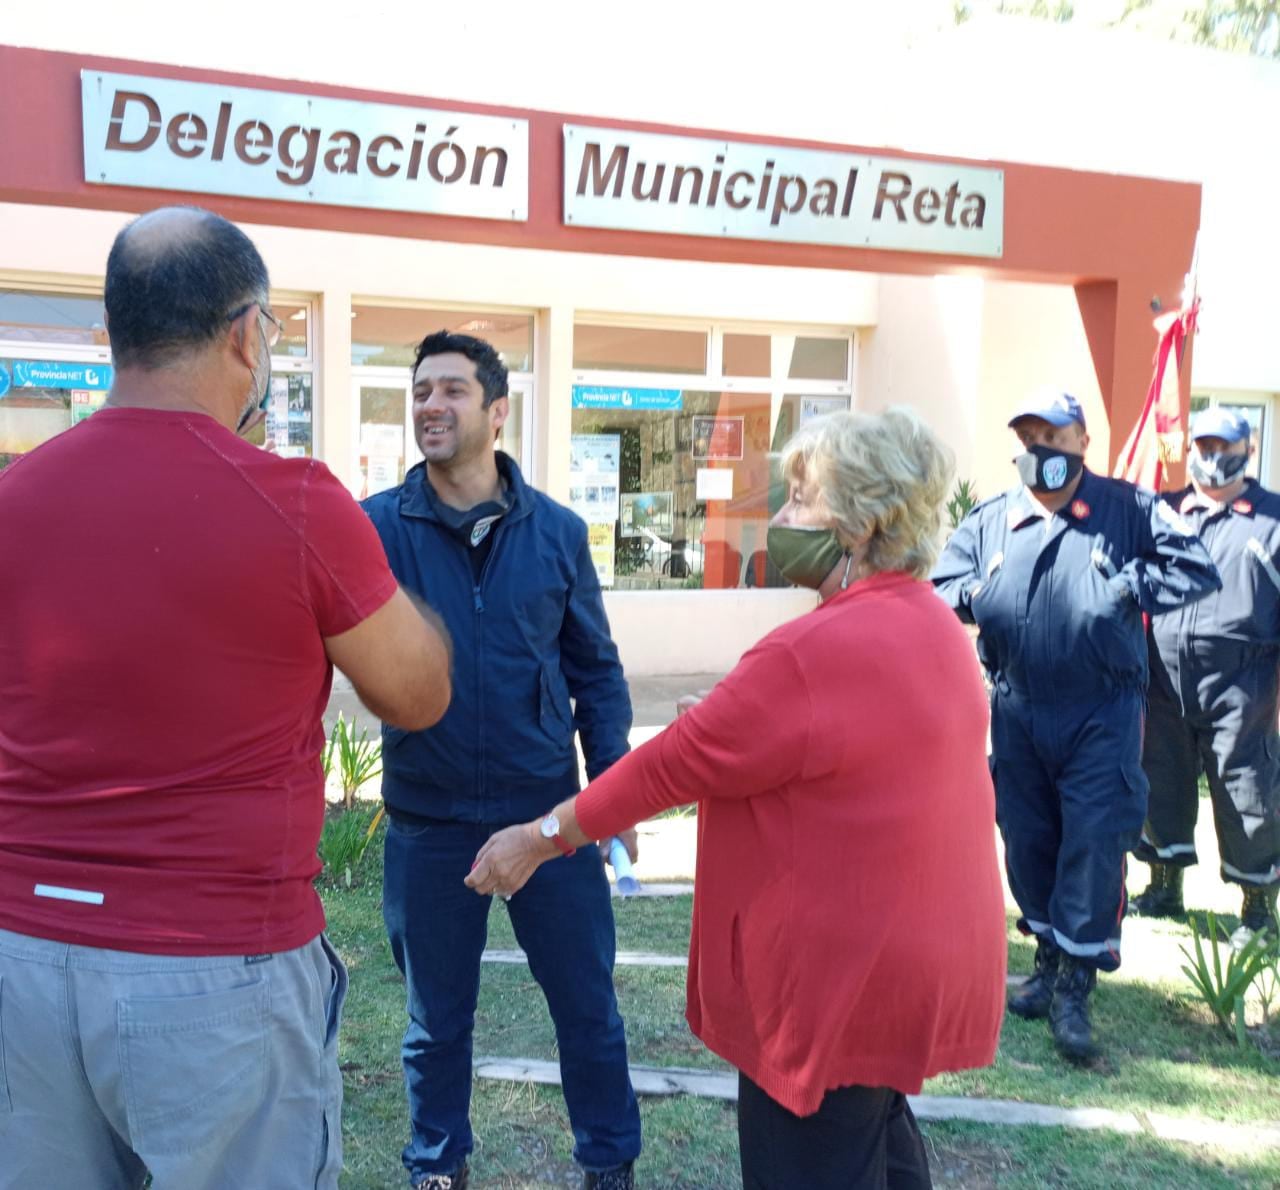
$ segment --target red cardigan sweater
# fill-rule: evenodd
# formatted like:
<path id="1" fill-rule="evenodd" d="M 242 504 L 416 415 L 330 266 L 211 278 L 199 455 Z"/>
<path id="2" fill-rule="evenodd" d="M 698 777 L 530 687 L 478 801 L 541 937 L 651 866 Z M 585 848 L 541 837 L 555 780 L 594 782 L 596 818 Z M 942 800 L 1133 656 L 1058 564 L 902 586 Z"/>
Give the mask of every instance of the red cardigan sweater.
<path id="1" fill-rule="evenodd" d="M 577 821 L 590 837 L 603 838 L 672 805 L 699 800 L 697 867 L 687 993 L 687 1020 L 702 1041 L 797 1115 L 815 1113 L 828 1090 L 848 1085 L 886 1086 L 913 1094 L 934 1073 L 989 1064 L 994 1059 L 1005 998 L 1006 925 L 995 843 L 994 798 L 985 752 L 988 706 L 966 631 L 930 586 L 898 572 L 865 579 L 763 639 L 703 702 L 654 739 L 616 763 L 577 798 Z"/>

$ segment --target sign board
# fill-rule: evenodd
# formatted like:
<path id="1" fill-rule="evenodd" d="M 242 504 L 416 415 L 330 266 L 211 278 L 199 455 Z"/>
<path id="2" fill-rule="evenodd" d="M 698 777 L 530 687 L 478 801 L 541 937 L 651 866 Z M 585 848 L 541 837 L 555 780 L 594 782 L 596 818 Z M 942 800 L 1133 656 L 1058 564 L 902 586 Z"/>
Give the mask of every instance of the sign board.
<path id="1" fill-rule="evenodd" d="M 421 107 L 398 106 L 277 91 L 83 70 L 81 74 L 85 180 L 90 183 L 525 222 L 528 215 L 529 134 L 526 120 Z"/>
<path id="2" fill-rule="evenodd" d="M 638 132 L 622 129 L 564 125 L 563 216 L 567 226 L 991 257 L 1003 255 L 1003 171 L 967 165 Z"/>
<path id="3" fill-rule="evenodd" d="M 597 386 L 575 385 L 572 390 L 571 407 L 575 409 L 614 409 L 638 411 L 651 410 L 680 410 L 682 406 L 682 389 L 628 388 L 612 386 Z"/>
<path id="4" fill-rule="evenodd" d="M 9 388 L 40 388 L 106 392 L 111 386 L 114 374 L 111 365 L 95 363 L 90 364 L 69 362 L 15 359 L 0 361 L 0 395 Z"/>

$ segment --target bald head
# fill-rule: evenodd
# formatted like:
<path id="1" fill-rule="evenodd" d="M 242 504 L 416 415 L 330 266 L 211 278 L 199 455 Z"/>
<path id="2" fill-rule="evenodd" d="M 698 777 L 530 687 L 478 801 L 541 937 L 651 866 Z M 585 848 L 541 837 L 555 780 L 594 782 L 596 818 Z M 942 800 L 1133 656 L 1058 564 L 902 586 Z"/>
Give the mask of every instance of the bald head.
<path id="1" fill-rule="evenodd" d="M 156 368 L 175 364 L 184 356 L 207 347 L 225 331 L 229 317 L 250 302 L 267 299 L 269 284 L 265 265 L 250 239 L 230 222 L 210 212 L 195 207 L 168 207 L 147 213 L 127 225 L 116 238 L 108 258 L 105 291 L 105 306 L 113 359 L 118 368 Z"/>

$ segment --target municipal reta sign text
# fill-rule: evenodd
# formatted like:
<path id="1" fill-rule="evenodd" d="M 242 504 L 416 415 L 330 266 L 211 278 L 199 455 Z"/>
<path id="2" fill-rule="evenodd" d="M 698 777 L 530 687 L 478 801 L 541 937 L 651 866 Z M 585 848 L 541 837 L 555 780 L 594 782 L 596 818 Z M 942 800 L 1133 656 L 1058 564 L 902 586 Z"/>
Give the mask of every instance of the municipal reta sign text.
<path id="1" fill-rule="evenodd" d="M 564 219 L 569 226 L 834 245 L 987 257 L 1002 255 L 1004 174 L 997 169 L 904 158 L 888 158 L 760 144 L 566 125 L 564 131 Z"/>

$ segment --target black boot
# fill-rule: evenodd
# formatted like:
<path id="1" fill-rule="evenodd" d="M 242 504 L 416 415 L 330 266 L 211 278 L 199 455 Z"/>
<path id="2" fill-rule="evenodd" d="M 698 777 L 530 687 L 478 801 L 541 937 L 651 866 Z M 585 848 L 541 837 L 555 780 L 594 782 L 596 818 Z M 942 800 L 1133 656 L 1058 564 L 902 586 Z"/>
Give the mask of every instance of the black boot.
<path id="1" fill-rule="evenodd" d="M 582 1190 L 634 1190 L 633 1163 L 629 1162 L 616 1167 L 599 1172 L 584 1171 L 582 1186 Z"/>
<path id="2" fill-rule="evenodd" d="M 1268 886 L 1244 885 L 1241 915 L 1241 924 L 1231 936 L 1231 945 L 1235 951 L 1243 950 L 1258 933 L 1265 931 L 1269 933 L 1273 948 L 1280 936 L 1277 918 L 1277 891 L 1279 886 L 1274 885 Z"/>
<path id="3" fill-rule="evenodd" d="M 1007 1006 L 1009 1011 L 1025 1019 L 1042 1019 L 1048 1016 L 1058 972 L 1061 951 L 1050 936 L 1038 935 L 1035 956 L 1035 971 L 1021 986 L 1008 995 Z"/>
<path id="4" fill-rule="evenodd" d="M 464 1163 L 461 1168 L 451 1174 L 429 1174 L 422 1179 L 413 1183 L 413 1190 L 467 1190 L 469 1179 L 469 1167 Z"/>
<path id="5" fill-rule="evenodd" d="M 1065 952 L 1061 957 L 1049 1015 L 1055 1044 L 1061 1054 L 1072 1061 L 1087 1061 L 1095 1057 L 1097 1052 L 1093 1039 L 1087 1000 L 1096 983 L 1096 969 L 1081 962 Z"/>
<path id="6" fill-rule="evenodd" d="M 1165 918 L 1183 915 L 1185 911 L 1182 892 L 1183 868 L 1161 863 L 1151 863 L 1151 879 L 1147 889 L 1133 899 L 1130 906 L 1133 912 L 1145 917 Z"/>

